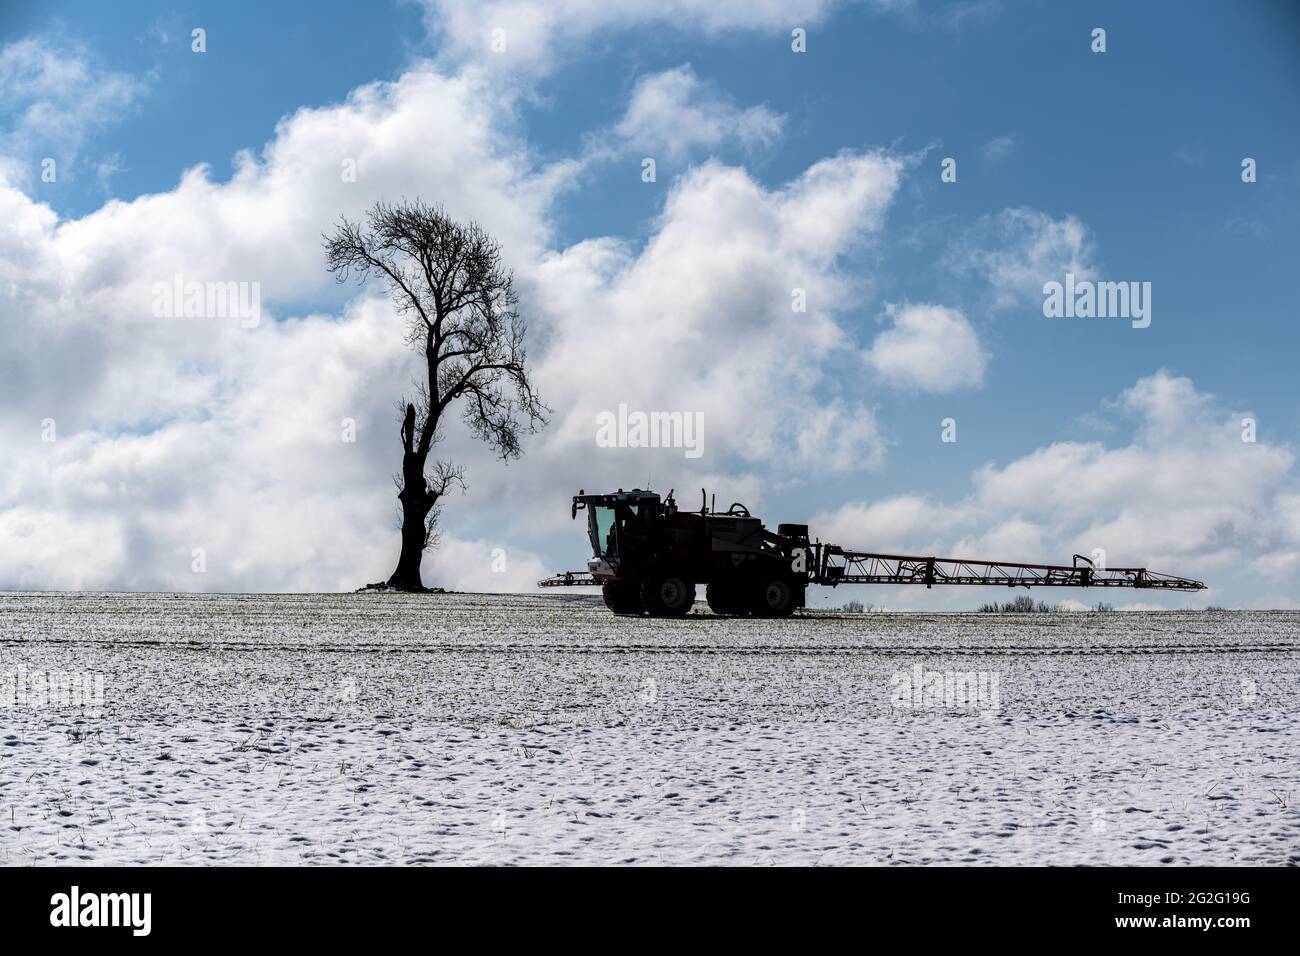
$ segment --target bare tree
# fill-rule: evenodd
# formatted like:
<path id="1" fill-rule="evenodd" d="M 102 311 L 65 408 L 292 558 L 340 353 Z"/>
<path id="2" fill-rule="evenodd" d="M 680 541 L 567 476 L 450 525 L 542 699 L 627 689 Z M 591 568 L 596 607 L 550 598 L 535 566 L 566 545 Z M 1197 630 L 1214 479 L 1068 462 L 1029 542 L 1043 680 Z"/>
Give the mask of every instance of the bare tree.
<path id="1" fill-rule="evenodd" d="M 505 460 L 519 457 L 521 431 L 533 432 L 546 423 L 547 408 L 536 396 L 525 365 L 525 322 L 520 316 L 512 272 L 502 264 L 499 244 L 477 224 L 453 222 L 441 207 L 418 200 L 372 206 L 364 223 L 340 219 L 333 232 L 324 237 L 327 267 L 341 283 L 353 275 L 361 282 L 372 276 L 385 282 L 400 313 L 408 317 L 407 344 L 424 356 L 424 370 L 415 383 L 415 400 L 407 403 L 401 426 L 402 470 L 396 478 L 401 515 L 401 553 L 388 585 L 402 589 L 423 590 L 420 568 L 423 552 L 436 543 L 435 531 L 443 498 L 454 485 L 465 486 L 462 468 L 442 459 L 429 466 L 430 448 L 440 440 L 442 417 L 454 403 L 463 400 L 463 419 L 475 437 L 487 442 Z"/>

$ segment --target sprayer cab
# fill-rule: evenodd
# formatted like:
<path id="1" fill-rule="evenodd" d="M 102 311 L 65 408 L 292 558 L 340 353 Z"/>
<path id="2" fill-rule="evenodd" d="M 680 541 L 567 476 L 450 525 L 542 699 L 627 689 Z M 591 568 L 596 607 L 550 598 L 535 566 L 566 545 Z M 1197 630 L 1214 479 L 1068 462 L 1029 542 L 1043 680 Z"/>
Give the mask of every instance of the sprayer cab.
<path id="1" fill-rule="evenodd" d="M 597 495 L 580 494 L 573 499 L 572 513 L 575 518 L 579 509 L 587 512 L 588 535 L 594 558 L 616 559 L 621 555 L 631 555 L 641 550 L 659 524 L 665 510 L 658 494 L 637 489 L 627 492 L 620 490 L 616 493 Z"/>

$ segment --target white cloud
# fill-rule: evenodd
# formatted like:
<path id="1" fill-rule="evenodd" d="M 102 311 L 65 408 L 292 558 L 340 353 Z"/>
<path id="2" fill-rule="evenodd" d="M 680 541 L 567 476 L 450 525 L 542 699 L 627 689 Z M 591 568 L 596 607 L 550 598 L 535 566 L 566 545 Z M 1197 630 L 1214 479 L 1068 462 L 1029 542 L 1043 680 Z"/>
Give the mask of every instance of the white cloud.
<path id="1" fill-rule="evenodd" d="M 515 593 L 535 590 L 536 582 L 553 573 L 535 553 L 514 547 L 508 540 L 461 539 L 444 534 L 436 551 L 431 552 L 426 560 L 423 577 L 451 590 L 484 593 Z"/>
<path id="2" fill-rule="evenodd" d="M 842 401 L 835 401 L 824 406 L 807 408 L 802 416 L 803 420 L 795 439 L 801 463 L 816 463 L 818 469 L 845 472 L 878 468 L 883 462 L 885 455 L 885 442 L 874 410 L 862 405 L 846 406 Z"/>
<path id="3" fill-rule="evenodd" d="M 982 384 L 987 359 L 974 330 L 960 311 L 927 303 L 887 307 L 887 314 L 894 320 L 891 328 L 879 334 L 864 356 L 866 362 L 888 383 L 895 386 L 939 393 L 945 393 Z"/>
<path id="4" fill-rule="evenodd" d="M 694 469 L 726 470 L 766 464 L 798 470 L 800 462 L 780 451 L 791 442 L 811 455 L 816 448 L 844 467 L 877 462 L 882 448 L 871 411 L 823 405 L 813 394 L 821 379 L 821 363 L 847 342 L 832 313 L 853 303 L 850 284 L 836 270 L 836 260 L 878 229 L 901 176 L 902 162 L 880 153 L 846 154 L 817 164 L 780 190 L 766 190 L 742 170 L 711 162 L 687 172 L 673 187 L 651 238 L 639 253 L 613 240 L 591 240 L 545 258 L 537 272 L 538 305 L 555 318 L 551 341 L 538 370 L 548 398 L 560 411 L 540 442 L 549 457 L 568 462 L 575 478 L 560 484 L 600 484 L 580 472 L 614 475 L 631 466 L 638 482 L 649 464 L 659 473 L 688 474 Z M 601 449 L 593 456 L 595 415 L 625 403 L 632 409 L 701 412 L 705 423 L 705 456 L 694 464 L 678 452 L 651 454 L 642 449 Z M 797 287 L 807 292 L 808 312 L 792 312 L 791 293 Z"/>
<path id="5" fill-rule="evenodd" d="M 426 26 L 451 62 L 477 61 L 520 73 L 541 73 L 553 68 L 575 49 L 587 53 L 620 30 L 669 30 L 711 36 L 728 31 L 749 30 L 772 36 L 773 50 L 789 50 L 790 31 L 798 26 L 809 30 L 809 43 L 817 43 L 817 29 L 837 7 L 861 6 L 876 14 L 894 16 L 916 28 L 943 27 L 956 32 L 968 22 L 984 22 L 1000 13 L 1003 0 L 956 0 L 936 9 L 923 9 L 917 0 L 802 0 L 423 0 Z"/>
<path id="6" fill-rule="evenodd" d="M 820 24 L 836 7 L 851 6 L 846 0 L 421 0 L 426 10 L 425 20 L 430 32 L 460 58 L 494 57 L 518 69 L 549 69 L 561 55 L 580 44 L 589 44 L 618 29 L 651 28 L 696 32 L 711 35 L 731 30 L 779 31 L 783 42 L 788 42 L 790 29 Z M 1002 0 L 958 0 L 925 17 L 917 0 L 858 0 L 873 13 L 897 15 L 904 21 L 920 26 L 934 23 L 958 30 L 966 20 L 984 20 L 998 13 Z M 493 30 L 504 30 L 505 50 L 493 51 Z"/>
<path id="7" fill-rule="evenodd" d="M 473 66 L 451 76 L 421 64 L 394 82 L 362 86 L 340 105 L 300 111 L 282 121 L 263 151 L 240 153 L 230 181 L 215 182 L 205 166 L 185 171 L 176 187 L 66 221 L 10 184 L 0 189 L 0 333 L 9 347 L 0 355 L 0 441 L 7 453 L 0 485 L 0 582 L 1 586 L 301 590 L 350 588 L 386 575 L 394 558 L 395 406 L 415 368 L 390 303 L 375 290 L 358 290 L 341 315 L 286 316 L 285 302 L 331 294 L 318 239 L 340 213 L 355 217 L 376 200 L 415 196 L 443 202 L 454 217 L 476 219 L 500 239 L 534 321 L 533 361 L 541 394 L 557 413 L 517 466 L 504 467 L 453 423 L 442 450 L 469 469 L 470 493 L 447 502 L 442 553 L 430 562 L 429 582 L 458 587 L 518 586 L 544 569 L 519 536 L 567 522 L 567 496 L 579 486 L 700 483 L 757 501 L 756 471 L 777 460 L 796 478 L 801 466 L 786 449 L 800 448 L 847 469 L 878 462 L 881 446 L 871 410 L 838 405 L 818 414 L 823 362 L 846 343 L 833 313 L 857 304 L 837 262 L 876 233 L 902 176 L 903 161 L 878 153 L 848 153 L 819 162 L 781 189 L 764 189 L 743 170 L 711 162 L 678 178 L 649 239 L 640 247 L 606 236 L 554 249 L 551 204 L 574 180 L 573 162 L 540 167 L 517 135 L 513 101 Z M 646 410 L 697 410 L 705 413 L 705 458 L 594 446 L 594 415 L 623 401 Z M 260 282 L 264 315 L 254 330 L 233 320 L 159 319 L 151 313 L 153 286 L 178 274 L 193 280 Z M 512 572 L 500 577 L 480 552 L 506 547 Z M 808 290 L 808 312 L 790 309 L 794 287 Z M 357 422 L 356 444 L 340 440 L 345 417 Z M 56 423 L 57 442 L 40 440 L 46 418 Z M 346 160 L 356 161 L 356 183 L 340 175 Z M 204 552 L 206 571 L 192 571 L 195 548 Z"/>
<path id="8" fill-rule="evenodd" d="M 836 3 L 831 0 L 595 0 L 425 0 L 427 25 L 451 58 L 474 60 L 521 71 L 542 71 L 552 68 L 563 52 L 614 30 L 651 27 L 711 34 L 734 29 L 780 31 L 774 41 L 786 46 L 791 28 L 818 23 Z"/>
<path id="9" fill-rule="evenodd" d="M 981 149 L 981 154 L 985 162 L 993 164 L 1000 162 L 1010 156 L 1018 144 L 1018 136 L 1014 134 L 1007 134 L 995 137 L 986 142 Z"/>
<path id="10" fill-rule="evenodd" d="M 956 522 L 965 518 L 962 511 L 918 495 L 901 495 L 868 503 L 862 502 L 850 503 L 833 510 L 818 513 L 810 520 L 810 529 L 823 540 L 835 543 L 847 548 L 857 548 L 889 553 L 934 553 L 942 550 L 946 535 Z"/>
<path id="11" fill-rule="evenodd" d="M 965 27 L 966 23 L 984 23 L 996 17 L 1002 12 L 1003 0 L 956 0 L 943 9 L 938 15 L 939 21 L 950 30 L 959 31 Z"/>
<path id="12" fill-rule="evenodd" d="M 681 160 L 696 148 L 715 149 L 726 142 L 734 141 L 747 148 L 768 145 L 780 135 L 784 118 L 760 105 L 743 110 L 710 90 L 700 82 L 689 65 L 640 78 L 634 89 L 626 112 L 613 131 L 627 147 L 639 150 L 650 156 L 662 155 Z"/>
<path id="13" fill-rule="evenodd" d="M 1109 449 L 1100 443 L 1057 442 L 1002 466 L 986 465 L 973 474 L 971 492 L 954 505 L 906 495 L 866 504 L 850 504 L 815 516 L 810 525 L 824 538 L 846 546 L 999 560 L 1057 563 L 1102 547 L 1111 566 L 1143 565 L 1152 570 L 1205 579 L 1214 587 L 1250 585 L 1250 574 L 1276 575 L 1280 581 L 1300 566 L 1300 508 L 1293 452 L 1286 445 L 1241 442 L 1240 414 L 1195 388 L 1190 380 L 1162 371 L 1140 380 L 1114 403 L 1138 420 L 1130 443 Z M 1207 600 L 1205 593 L 1169 599 L 1199 606 Z"/>
<path id="14" fill-rule="evenodd" d="M 1025 303 L 1041 304 L 1044 284 L 1052 280 L 1063 281 L 1065 274 L 1071 271 L 1079 280 L 1096 278 L 1093 242 L 1085 225 L 1072 215 L 1057 220 L 1043 212 L 1025 207 L 1007 209 L 995 216 L 986 216 L 954 243 L 948 254 L 948 263 L 956 272 L 979 275 L 989 283 L 995 304 L 1004 307 Z"/>
<path id="15" fill-rule="evenodd" d="M 76 46 L 56 44 L 33 36 L 0 47 L 0 100 L 11 117 L 7 128 L 0 132 L 0 169 L 10 181 L 29 182 L 39 171 L 39 161 L 47 157 L 55 159 L 60 177 L 71 172 L 89 133 L 120 115 L 146 88 L 142 81 L 127 74 L 101 69 L 92 64 L 84 50 Z"/>
<path id="16" fill-rule="evenodd" d="M 412 378 L 413 365 L 389 302 L 362 291 L 343 315 L 285 319 L 281 303 L 299 294 L 318 296 L 332 288 L 318 238 L 341 212 L 354 217 L 377 199 L 419 195 L 443 201 L 457 217 L 477 219 L 499 237 L 513 263 L 534 263 L 550 239 L 545 210 L 566 181 L 564 166 L 538 170 L 521 144 L 498 127 L 512 125 L 511 107 L 469 70 L 451 78 L 420 67 L 393 83 L 365 86 L 339 106 L 302 111 L 283 121 L 262 155 L 242 154 L 230 182 L 214 182 L 204 167 L 187 171 L 176 188 L 65 221 L 12 186 L 0 186 L 0 215 L 11 227 L 0 233 L 0 332 L 8 346 L 0 356 L 0 443 L 6 450 L 6 474 L 0 482 L 0 583 L 6 586 L 213 589 L 349 588 L 384 575 L 394 557 L 394 405 Z M 242 329 L 237 320 L 154 318 L 151 287 L 179 273 L 192 280 L 261 281 L 264 316 L 256 329 Z M 358 423 L 355 445 L 340 438 L 345 417 Z M 343 160 L 356 159 L 358 182 L 341 177 Z M 194 548 L 207 554 L 204 574 L 192 571 Z M 42 442 L 44 420 L 53 420 L 58 440 Z"/>

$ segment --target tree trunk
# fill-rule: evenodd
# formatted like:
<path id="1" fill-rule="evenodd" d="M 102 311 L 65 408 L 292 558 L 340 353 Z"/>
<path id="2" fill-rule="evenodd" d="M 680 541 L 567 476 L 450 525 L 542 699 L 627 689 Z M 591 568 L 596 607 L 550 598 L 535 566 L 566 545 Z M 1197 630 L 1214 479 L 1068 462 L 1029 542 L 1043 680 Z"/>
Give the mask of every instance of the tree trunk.
<path id="1" fill-rule="evenodd" d="M 429 492 L 423 472 L 428 450 L 415 444 L 416 411 L 413 405 L 408 404 L 401 431 L 403 448 L 402 488 L 398 496 L 402 506 L 401 549 L 397 566 L 387 583 L 391 587 L 416 591 L 424 590 L 420 570 L 423 554 L 428 542 L 426 519 L 437 498 Z"/>
<path id="2" fill-rule="evenodd" d="M 387 582 L 390 587 L 416 591 L 423 590 L 421 574 L 421 564 L 426 542 L 425 520 L 428 513 L 428 506 L 411 500 L 414 496 L 405 491 L 401 494 L 403 514 L 401 533 L 401 548 L 397 566 Z"/>

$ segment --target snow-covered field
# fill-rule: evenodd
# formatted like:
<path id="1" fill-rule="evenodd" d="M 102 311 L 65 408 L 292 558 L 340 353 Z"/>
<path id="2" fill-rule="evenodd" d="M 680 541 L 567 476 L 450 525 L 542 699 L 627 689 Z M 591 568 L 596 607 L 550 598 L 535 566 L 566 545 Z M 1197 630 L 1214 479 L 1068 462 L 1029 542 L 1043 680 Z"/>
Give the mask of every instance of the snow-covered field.
<path id="1" fill-rule="evenodd" d="M 682 621 L 615 618 L 593 598 L 467 595 L 0 595 L 0 863 L 654 863 L 851 864 L 983 863 L 1300 864 L 1300 614 L 1255 612 L 986 615 L 821 614 L 780 622 L 721 620 L 702 610 Z M 89 687 L 76 706 L 68 681 Z"/>

